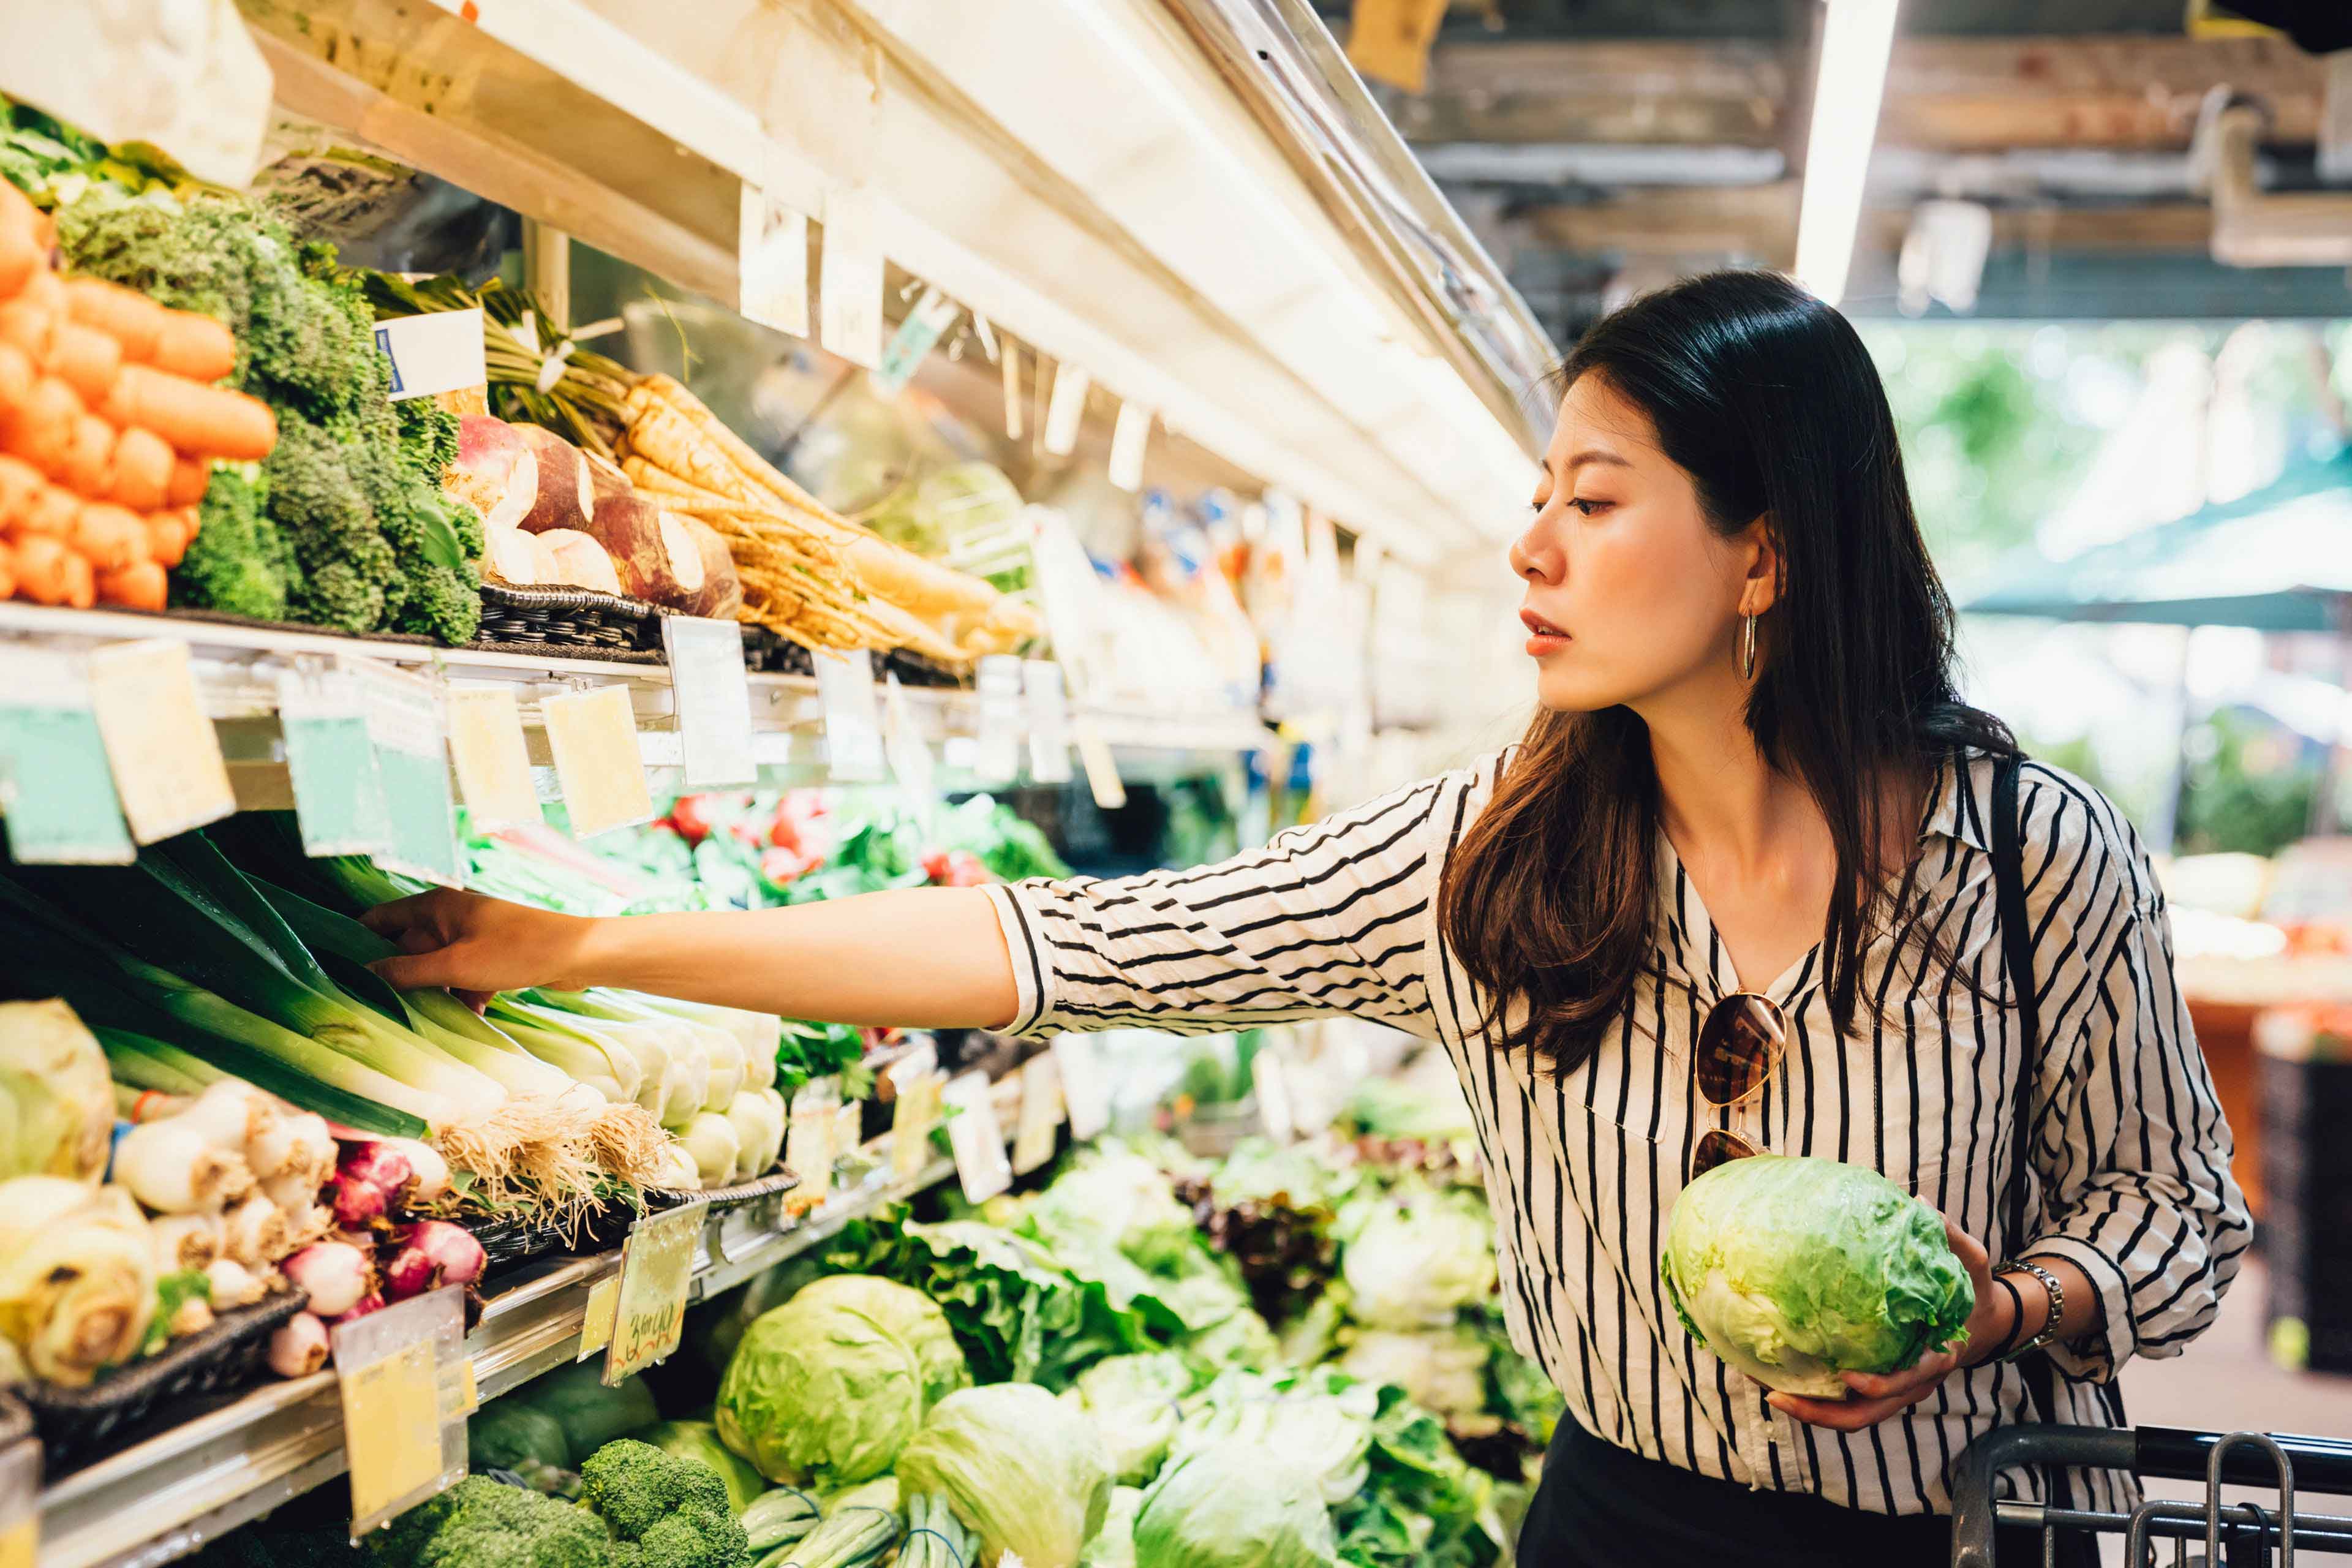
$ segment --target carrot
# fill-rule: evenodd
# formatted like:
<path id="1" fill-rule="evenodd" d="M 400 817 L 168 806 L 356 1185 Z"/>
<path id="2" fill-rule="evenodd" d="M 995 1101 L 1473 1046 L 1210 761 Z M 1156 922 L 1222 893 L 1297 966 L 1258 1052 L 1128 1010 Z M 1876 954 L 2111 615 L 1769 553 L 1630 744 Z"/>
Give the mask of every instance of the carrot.
<path id="1" fill-rule="evenodd" d="M 164 504 L 175 460 L 171 446 L 151 431 L 134 426 L 122 431 L 115 445 L 112 485 L 106 498 L 137 511 L 151 511 Z"/>
<path id="2" fill-rule="evenodd" d="M 168 481 L 164 500 L 172 506 L 193 506 L 202 501 L 209 485 L 210 462 L 202 457 L 179 457 L 174 463 Z"/>
<path id="3" fill-rule="evenodd" d="M 62 539 L 69 534 L 79 513 L 81 503 L 71 492 L 56 486 L 44 484 L 16 521 L 14 531 L 19 538 L 36 536 Z"/>
<path id="4" fill-rule="evenodd" d="M 86 608 L 95 598 L 95 575 L 89 563 L 58 539 L 44 535 L 20 540 L 16 547 L 19 595 L 45 605 L 76 604 Z"/>
<path id="5" fill-rule="evenodd" d="M 59 481 L 85 498 L 98 499 L 106 496 L 112 487 L 116 435 L 113 427 L 97 416 L 83 414 L 74 418 Z"/>
<path id="6" fill-rule="evenodd" d="M 0 534 L 12 533 L 21 518 L 46 487 L 46 481 L 37 469 L 17 458 L 0 455 Z"/>
<path id="7" fill-rule="evenodd" d="M 57 314 L 21 296 L 0 306 L 0 341 L 16 348 L 37 364 L 45 363 L 50 353 L 58 320 Z"/>
<path id="8" fill-rule="evenodd" d="M 0 409 L 13 408 L 28 396 L 37 373 L 33 360 L 12 344 L 0 342 Z"/>
<path id="9" fill-rule="evenodd" d="M 215 319 L 191 311 L 166 310 L 163 311 L 162 327 L 147 361 L 160 370 L 197 382 L 211 383 L 228 375 L 235 366 L 236 342 L 226 325 Z"/>
<path id="10" fill-rule="evenodd" d="M 268 405 L 242 394 L 196 384 L 137 363 L 124 366 L 102 411 L 118 426 L 140 426 L 152 430 L 182 452 L 236 460 L 256 460 L 268 456 L 278 438 L 275 416 Z"/>
<path id="11" fill-rule="evenodd" d="M 14 596 L 16 584 L 15 552 L 5 542 L 0 542 L 0 602 Z"/>
<path id="12" fill-rule="evenodd" d="M 37 380 L 28 397 L 0 418 L 0 452 L 22 458 L 54 479 L 63 472 L 75 421 L 84 411 L 79 400 L 64 382 L 54 377 L 44 376 Z"/>
<path id="13" fill-rule="evenodd" d="M 109 335 L 62 318 L 55 325 L 46 357 L 40 362 L 43 369 L 65 381 L 89 405 L 102 405 L 122 364 L 121 346 Z"/>
<path id="14" fill-rule="evenodd" d="M 181 563 L 198 529 L 197 509 L 191 507 L 153 512 L 144 520 L 151 558 L 163 567 L 175 567 Z"/>
<path id="15" fill-rule="evenodd" d="M 145 294 L 125 287 L 96 279 L 79 279 L 65 282 L 68 313 L 77 321 L 114 337 L 127 361 L 144 363 L 152 359 L 171 312 Z"/>
<path id="16" fill-rule="evenodd" d="M 151 559 L 150 535 L 142 519 L 124 508 L 99 501 L 81 507 L 68 542 L 99 571 L 119 571 Z"/>
<path id="17" fill-rule="evenodd" d="M 12 185 L 0 195 L 0 298 L 14 297 L 36 271 L 46 269 L 47 247 L 42 244 L 37 224 L 37 212 Z"/>
<path id="18" fill-rule="evenodd" d="M 165 568 L 152 562 L 142 562 L 117 571 L 99 573 L 95 583 L 98 600 L 106 605 L 161 612 L 165 606 L 167 584 Z"/>

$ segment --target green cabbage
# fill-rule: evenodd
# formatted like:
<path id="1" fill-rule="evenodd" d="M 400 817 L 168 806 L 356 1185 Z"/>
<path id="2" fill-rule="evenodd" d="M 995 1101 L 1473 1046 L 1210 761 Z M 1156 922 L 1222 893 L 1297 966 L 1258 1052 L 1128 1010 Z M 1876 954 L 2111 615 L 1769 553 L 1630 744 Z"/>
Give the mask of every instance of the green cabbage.
<path id="1" fill-rule="evenodd" d="M 1228 1372 L 1183 1402 L 1181 1420 L 1170 1446 L 1170 1463 L 1195 1454 L 1246 1444 L 1281 1456 L 1302 1474 L 1325 1502 L 1336 1504 L 1362 1490 L 1381 1400 L 1377 1387 L 1323 1371 L 1270 1379 L 1242 1371 Z"/>
<path id="2" fill-rule="evenodd" d="M 1145 1495 L 1134 1525 L 1135 1568 L 1326 1568 L 1337 1550 L 1329 1514 L 1308 1475 L 1276 1453 L 1250 1442 L 1233 1442 L 1206 1448 L 1171 1463 Z"/>
<path id="3" fill-rule="evenodd" d="M 1038 1386 L 1007 1383 L 963 1390 L 942 1400 L 898 1458 L 897 1476 L 908 1493 L 940 1492 L 982 1542 L 984 1562 L 993 1564 L 1007 1552 L 1016 1552 L 1026 1568 L 1075 1568 L 1084 1548 L 1105 1523 L 1113 1483 L 1110 1457 L 1088 1419 Z"/>
<path id="4" fill-rule="evenodd" d="M 1486 1408 L 1488 1346 L 1474 1326 L 1458 1324 L 1445 1328 L 1413 1331 L 1370 1330 L 1360 1332 L 1338 1364 L 1348 1375 L 1373 1384 L 1390 1384 L 1404 1390 L 1416 1403 L 1442 1415 L 1475 1415 Z"/>
<path id="5" fill-rule="evenodd" d="M 1148 1481 L 1160 1467 L 1179 1420 L 1178 1401 L 1192 1392 L 1195 1379 L 1181 1355 L 1163 1352 L 1111 1357 L 1100 1362 L 1080 1376 L 1064 1399 L 1088 1415 L 1110 1456 L 1118 1480 L 1133 1484 Z"/>
<path id="6" fill-rule="evenodd" d="M 841 1275 L 816 1281 L 748 1325 L 722 1377 L 713 1416 L 722 1442 L 772 1480 L 846 1485 L 887 1470 L 935 1403 L 970 1380 L 945 1317 L 926 1296 L 889 1281 L 859 1275 Z"/>
<path id="7" fill-rule="evenodd" d="M 1105 1524 L 1080 1557 L 1079 1568 L 1136 1568 L 1136 1551 L 1133 1537 L 1136 1519 L 1145 1494 L 1132 1486 L 1114 1487 Z"/>
<path id="8" fill-rule="evenodd" d="M 1351 1294 L 1349 1315 L 1367 1327 L 1405 1330 L 1443 1326 L 1453 1321 L 1458 1310 L 1482 1300 L 1494 1289 L 1496 1268 L 1490 1221 L 1475 1201 L 1439 1194 L 1404 1194 L 1342 1217 L 1346 1238 L 1341 1271 Z"/>
<path id="9" fill-rule="evenodd" d="M 1660 1270 L 1668 1297 L 1686 1327 L 1723 1361 L 1772 1389 L 1813 1397 L 1844 1397 L 1841 1372 L 1885 1373 L 1912 1367 L 1925 1352 L 1954 1339 L 1974 1308 L 1973 1289 L 1935 1210 L 1876 1172 L 1825 1159 L 1759 1155 L 1720 1165 L 1685 1188 L 1672 1212 Z"/>
<path id="10" fill-rule="evenodd" d="M 739 1515 L 767 1489 L 767 1482 L 753 1467 L 724 1446 L 712 1422 L 663 1422 L 633 1433 L 628 1436 L 677 1457 L 698 1460 L 716 1472 L 726 1486 L 733 1511 Z"/>

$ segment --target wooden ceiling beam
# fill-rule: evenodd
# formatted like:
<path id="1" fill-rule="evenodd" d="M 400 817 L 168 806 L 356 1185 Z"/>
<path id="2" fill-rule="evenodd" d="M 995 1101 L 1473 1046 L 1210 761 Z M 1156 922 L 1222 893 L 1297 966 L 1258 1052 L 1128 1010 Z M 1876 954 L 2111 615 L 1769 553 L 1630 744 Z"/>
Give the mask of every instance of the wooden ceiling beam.
<path id="1" fill-rule="evenodd" d="M 2221 83 L 2257 97 L 2269 108 L 2273 144 L 2311 144 L 2322 121 L 2324 63 L 2279 38 L 2102 35 L 1994 38 L 1941 37 L 1898 38 L 1893 57 L 1880 134 L 1884 143 L 1940 151 L 1980 151 L 2013 147 L 2184 150 L 2204 93 Z M 1795 73 L 1790 55 L 1762 42 L 1621 41 L 1449 44 L 1433 55 L 1428 92 L 1397 105 L 1398 125 L 1415 142 L 1458 142 L 1780 146 Z"/>

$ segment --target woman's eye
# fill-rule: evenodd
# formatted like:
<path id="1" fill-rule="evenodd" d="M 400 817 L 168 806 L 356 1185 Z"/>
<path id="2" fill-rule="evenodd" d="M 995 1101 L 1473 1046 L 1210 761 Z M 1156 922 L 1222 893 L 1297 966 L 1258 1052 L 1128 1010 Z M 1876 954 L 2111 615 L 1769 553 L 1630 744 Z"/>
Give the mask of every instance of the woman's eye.
<path id="1" fill-rule="evenodd" d="M 1604 500 L 1589 498 L 1576 498 L 1570 500 L 1567 504 L 1589 518 L 1606 509 L 1611 503 Z"/>

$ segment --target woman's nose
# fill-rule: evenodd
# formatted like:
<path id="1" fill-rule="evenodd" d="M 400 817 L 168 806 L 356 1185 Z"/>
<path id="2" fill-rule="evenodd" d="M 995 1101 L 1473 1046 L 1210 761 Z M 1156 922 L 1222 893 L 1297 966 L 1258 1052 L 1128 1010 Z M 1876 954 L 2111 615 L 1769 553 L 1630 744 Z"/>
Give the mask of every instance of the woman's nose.
<path id="1" fill-rule="evenodd" d="M 1523 580 L 1554 584 L 1559 580 L 1564 563 L 1559 552 L 1545 537 L 1547 530 L 1539 523 L 1527 530 L 1509 548 L 1508 560 L 1514 574 Z"/>

